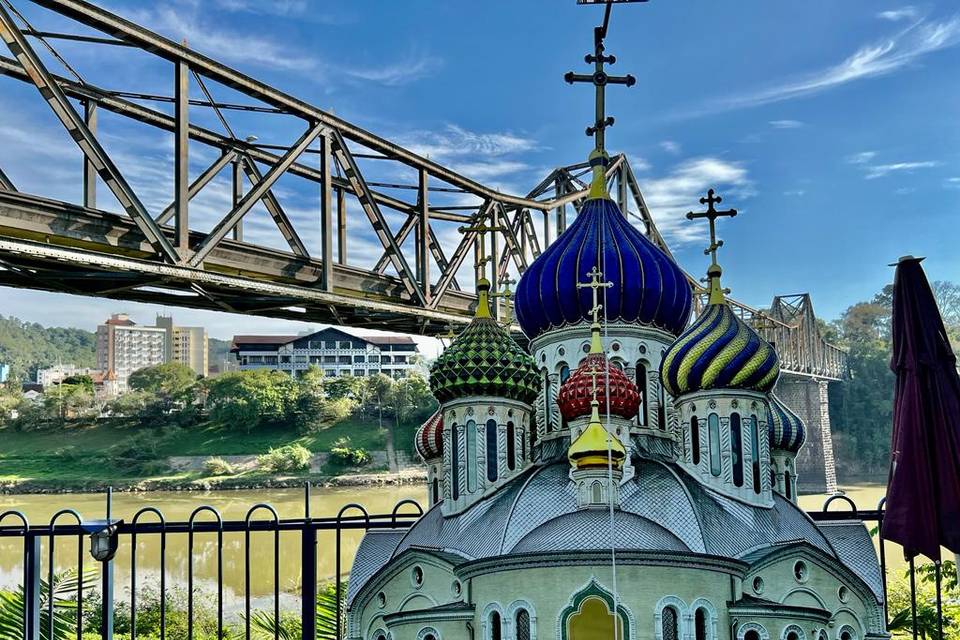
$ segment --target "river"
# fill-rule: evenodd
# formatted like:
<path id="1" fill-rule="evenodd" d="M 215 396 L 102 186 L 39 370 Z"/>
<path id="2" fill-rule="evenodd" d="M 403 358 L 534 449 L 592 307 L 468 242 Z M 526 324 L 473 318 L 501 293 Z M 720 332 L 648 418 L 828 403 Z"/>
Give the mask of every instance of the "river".
<path id="1" fill-rule="evenodd" d="M 113 496 L 113 516 L 128 520 L 140 509 L 148 505 L 160 508 L 168 521 L 186 521 L 193 509 L 202 504 L 214 506 L 227 519 L 243 519 L 251 505 L 266 501 L 276 508 L 281 518 L 298 518 L 304 515 L 303 491 L 291 489 L 262 489 L 237 491 L 119 493 Z M 389 513 L 398 501 L 409 498 L 426 505 L 426 489 L 422 485 L 314 489 L 311 501 L 311 512 L 314 517 L 332 517 L 346 504 L 354 502 L 364 505 L 370 513 Z M 47 523 L 52 515 L 64 507 L 74 508 L 86 519 L 104 518 L 105 499 L 103 494 L 65 494 L 61 495 L 0 495 L 0 512 L 10 509 L 20 509 L 34 524 Z M 273 555 L 272 532 L 252 533 L 251 556 L 252 594 L 258 601 L 271 594 L 273 587 Z M 242 533 L 226 533 L 224 537 L 224 583 L 227 602 L 236 602 L 235 594 L 242 594 L 244 587 L 244 537 Z M 298 532 L 281 534 L 280 567 L 280 587 L 286 594 L 297 591 L 300 569 L 300 542 Z M 10 587 L 21 582 L 22 545 L 18 540 L 0 538 L 0 587 Z M 212 585 L 217 572 L 215 534 L 196 534 L 195 575 L 203 584 Z M 137 539 L 138 585 L 157 578 L 159 570 L 159 536 L 145 535 Z M 167 552 L 167 584 L 185 584 L 187 573 L 187 535 L 168 535 Z M 332 579 L 335 572 L 335 538 L 332 532 L 321 532 L 318 539 L 319 575 L 324 580 Z M 846 486 L 845 491 L 862 510 L 875 508 L 885 489 L 877 483 Z M 130 576 L 130 545 L 125 539 L 115 561 L 119 595 L 128 591 Z M 60 569 L 74 566 L 77 554 L 76 539 L 61 539 L 56 545 L 56 567 Z M 361 536 L 359 531 L 342 534 L 343 570 L 348 571 Z M 804 495 L 799 502 L 807 510 L 821 510 L 825 496 Z M 902 556 L 892 547 L 887 549 L 889 561 L 902 563 Z M 836 503 L 831 509 L 846 509 L 846 504 Z M 267 518 L 267 512 L 260 511 L 256 517 Z M 59 522 L 71 523 L 69 515 Z M 142 521 L 150 521 L 153 516 L 145 515 Z M 9 519 L 2 524 L 9 525 L 16 521 Z M 45 573 L 47 550 L 43 554 Z M 87 568 L 95 563 L 85 560 Z"/>

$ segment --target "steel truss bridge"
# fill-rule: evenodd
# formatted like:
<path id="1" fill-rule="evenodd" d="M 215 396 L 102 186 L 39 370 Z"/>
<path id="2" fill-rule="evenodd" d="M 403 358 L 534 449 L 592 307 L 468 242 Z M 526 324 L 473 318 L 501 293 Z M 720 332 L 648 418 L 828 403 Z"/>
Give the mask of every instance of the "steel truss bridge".
<path id="1" fill-rule="evenodd" d="M 41 20 L 48 17 L 60 30 L 38 28 L 9 0 L 0 0 L 0 36 L 12 55 L 0 57 L 0 75 L 37 89 L 28 99 L 46 105 L 65 130 L 64 153 L 82 151 L 76 175 L 83 202 L 73 203 L 20 191 L 3 171 L 4 154 L 0 154 L 0 285 L 438 336 L 469 319 L 476 297 L 457 280 L 476 265 L 486 264 L 495 291 L 513 274 L 522 272 L 561 231 L 586 197 L 589 167 L 584 162 L 555 169 L 525 196 L 502 193 L 316 107 L 83 0 L 31 0 Z M 778 346 L 786 370 L 802 376 L 837 380 L 844 373 L 845 353 L 821 338 L 806 294 L 775 298 L 772 311 L 764 312 L 733 301 L 734 308 Z M 149 203 L 137 193 L 106 148 L 96 123 L 102 111 L 139 127 L 173 136 L 172 199 L 166 206 Z M 82 77 L 60 49 L 107 48 L 122 61 L 137 54 L 168 69 L 170 91 L 159 94 L 94 85 Z M 654 223 L 627 157 L 614 156 L 606 175 L 621 209 L 663 250 L 671 252 Z M 192 203 L 223 173 L 231 183 L 231 199 L 212 228 L 201 230 L 191 217 Z M 317 191 L 313 224 L 294 223 L 277 181 L 295 179 Z M 278 248 L 244 240 L 244 222 L 254 210 L 266 211 L 287 246 Z M 283 119 L 295 141 L 271 144 L 237 136 L 230 120 L 243 117 L 245 129 L 270 130 L 270 123 L 250 125 L 250 120 Z M 380 257 L 362 267 L 347 260 L 350 239 L 373 232 Z M 200 148 L 215 160 L 191 178 L 190 155 Z M 493 227 L 489 243 L 478 242 L 478 227 Z M 319 249 L 309 250 L 304 238 L 319 238 Z M 443 234 L 438 228 L 460 227 L 461 234 Z M 693 277 L 691 283 L 701 302 L 703 290 Z M 405 180 L 381 180 L 380 176 L 406 175 Z"/>

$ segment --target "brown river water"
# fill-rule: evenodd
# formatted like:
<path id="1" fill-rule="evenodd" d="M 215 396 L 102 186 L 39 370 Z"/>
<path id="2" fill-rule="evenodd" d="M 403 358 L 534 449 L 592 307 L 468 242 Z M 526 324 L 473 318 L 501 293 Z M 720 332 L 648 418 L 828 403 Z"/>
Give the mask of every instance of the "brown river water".
<path id="1" fill-rule="evenodd" d="M 232 491 L 118 493 L 113 495 L 113 517 L 128 520 L 145 505 L 160 508 L 168 522 L 186 521 L 193 510 L 201 504 L 217 508 L 225 519 L 242 520 L 251 506 L 261 502 L 272 504 L 282 518 L 298 518 L 304 515 L 304 492 L 296 489 L 261 489 Z M 352 502 L 364 505 L 369 513 L 389 513 L 398 501 L 411 498 L 426 506 L 426 487 L 416 485 L 383 487 L 314 488 L 311 502 L 312 517 L 334 517 L 341 507 Z M 0 495 L 0 512 L 10 509 L 20 510 L 35 524 L 46 524 L 54 513 L 65 507 L 74 509 L 87 519 L 104 518 L 105 500 L 104 494 L 63 494 L 59 495 Z M 273 532 L 252 533 L 251 555 L 252 595 L 261 602 L 273 592 Z M 224 533 L 224 597 L 236 605 L 236 594 L 244 593 L 244 533 Z M 297 591 L 300 571 L 300 535 L 294 532 L 281 533 L 280 556 L 280 588 L 288 594 Z M 193 571 L 200 584 L 210 587 L 217 575 L 215 534 L 196 534 Z M 18 539 L 0 539 L 0 588 L 8 588 L 19 583 L 22 575 L 22 542 Z M 159 535 L 140 535 L 137 540 L 137 585 L 157 579 L 159 572 Z M 187 534 L 169 534 L 167 544 L 167 584 L 185 584 L 187 573 Z M 318 574 L 323 581 L 332 579 L 335 572 L 335 538 L 333 532 L 320 532 L 318 536 Z M 874 509 L 885 490 L 880 484 L 860 484 L 843 488 L 861 509 Z M 117 597 L 128 592 L 130 581 L 130 539 L 123 539 L 116 560 Z M 58 540 L 55 565 L 58 570 L 75 566 L 77 554 L 76 538 Z M 342 533 L 342 568 L 347 574 L 361 536 L 361 531 Z M 799 500 L 806 510 L 821 510 L 825 495 L 807 495 Z M 892 545 L 886 550 L 892 567 L 903 563 L 902 555 Z M 84 561 L 87 568 L 95 564 L 88 554 Z M 259 511 L 255 518 L 267 519 L 267 511 Z M 836 503 L 830 509 L 846 509 L 846 504 Z M 43 551 L 44 573 L 46 569 L 47 548 Z M 142 522 L 154 521 L 152 516 L 144 515 Z M 8 519 L 2 525 L 13 525 L 16 520 Z M 58 522 L 70 523 L 73 519 L 66 517 Z"/>

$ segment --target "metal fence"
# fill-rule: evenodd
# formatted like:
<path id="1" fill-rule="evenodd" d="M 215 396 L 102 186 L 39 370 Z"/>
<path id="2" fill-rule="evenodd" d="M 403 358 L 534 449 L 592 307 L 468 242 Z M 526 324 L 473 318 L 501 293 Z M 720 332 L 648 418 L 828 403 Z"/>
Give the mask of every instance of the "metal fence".
<path id="1" fill-rule="evenodd" d="M 195 616 L 195 537 L 199 534 L 216 534 L 216 616 L 217 638 L 224 634 L 224 533 L 243 533 L 243 621 L 245 636 L 250 638 L 251 602 L 251 533 L 272 531 L 273 587 L 270 611 L 278 622 L 281 614 L 280 561 L 280 536 L 282 532 L 299 533 L 300 585 L 298 596 L 303 638 L 317 638 L 318 552 L 317 536 L 322 532 L 334 532 L 335 606 L 334 637 L 341 638 L 345 599 L 339 578 L 342 574 L 342 533 L 350 531 L 410 527 L 424 512 L 414 500 L 400 500 L 390 513 L 369 514 L 361 504 L 346 504 L 334 517 L 311 517 L 309 484 L 304 488 L 304 518 L 282 519 L 271 505 L 262 503 L 251 506 L 242 520 L 225 520 L 216 508 L 204 504 L 194 509 L 186 521 L 168 522 L 161 510 L 150 506 L 140 509 L 128 522 L 110 517 L 111 493 L 106 494 L 106 519 L 86 520 L 73 509 L 66 508 L 55 513 L 45 525 L 31 524 L 21 512 L 12 510 L 0 513 L 0 540 L 13 538 L 23 541 L 23 637 L 31 639 L 64 637 L 63 628 L 54 634 L 54 599 L 42 594 L 54 580 L 56 540 L 74 538 L 78 545 L 75 568 L 82 577 L 85 563 L 98 563 L 100 636 L 105 640 L 114 638 L 114 609 L 119 601 L 115 594 L 114 557 L 121 544 L 129 543 L 130 559 L 129 597 L 131 640 L 137 637 L 138 593 L 137 558 L 137 536 L 154 536 L 159 542 L 159 630 L 161 640 L 167 638 L 167 541 L 173 536 L 187 537 L 187 638 L 194 638 Z M 886 609 L 889 569 L 884 540 L 880 537 L 884 500 L 873 510 L 861 511 L 848 496 L 839 495 L 828 498 L 821 511 L 808 513 L 816 522 L 858 520 L 877 532 L 886 617 L 889 625 L 892 613 Z M 913 558 L 908 561 L 911 603 L 909 630 L 915 639 L 924 635 L 925 628 L 918 623 L 918 566 Z M 943 639 L 943 568 L 940 562 L 933 564 L 936 606 L 935 636 Z M 83 631 L 84 597 L 91 589 L 80 579 L 76 588 L 76 638 L 80 639 Z M 830 509 L 837 502 L 846 503 L 847 510 Z M 45 584 L 42 566 L 44 552 L 47 560 Z M 278 624 L 273 633 L 276 639 L 282 635 Z"/>

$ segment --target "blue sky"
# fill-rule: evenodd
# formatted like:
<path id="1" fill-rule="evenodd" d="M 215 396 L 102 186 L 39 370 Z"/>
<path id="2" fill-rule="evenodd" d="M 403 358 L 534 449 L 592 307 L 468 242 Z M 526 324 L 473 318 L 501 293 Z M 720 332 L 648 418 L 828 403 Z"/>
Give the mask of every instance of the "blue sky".
<path id="1" fill-rule="evenodd" d="M 773 3 L 762 0 L 656 0 L 615 8 L 607 45 L 619 61 L 610 71 L 636 75 L 637 87 L 612 87 L 607 102 L 618 123 L 607 134 L 611 152 L 627 152 L 654 216 L 682 265 L 692 273 L 705 270 L 703 230 L 682 217 L 711 186 L 743 215 L 721 224 L 726 283 L 740 301 L 763 307 L 775 295 L 810 291 L 819 316 L 832 319 L 851 303 L 868 298 L 893 277 L 887 264 L 906 252 L 925 256 L 929 278 L 960 280 L 960 125 L 960 8 L 953 2 L 907 4 L 874 0 Z M 565 70 L 589 71 L 583 61 L 602 10 L 565 0 L 454 2 L 356 0 L 339 3 L 301 0 L 177 0 L 142 2 L 112 0 L 106 7 L 265 81 L 506 192 L 525 193 L 554 166 L 583 160 L 591 146 L 582 129 L 592 118 L 592 90 L 563 83 Z M 2 79 L 0 145 L 2 167 L 23 191 L 79 201 L 78 155 L 33 89 Z M 182 324 L 206 324 L 214 336 L 302 329 L 297 323 L 4 289 L 0 312 L 46 323 L 92 327 L 112 311 L 126 310 L 146 322 L 157 309 L 173 313 Z M 169 199 L 171 138 L 105 115 L 100 123 L 105 142 L 149 208 L 162 208 Z M 62 48 L 86 79 L 104 86 L 166 93 L 170 68 L 144 57 L 122 59 L 113 51 L 63 43 Z M 310 246 L 315 246 L 316 194 L 309 185 L 281 181 L 279 188 Z M 240 135 L 257 134 L 265 142 L 290 142 L 300 133 L 297 124 L 241 114 L 232 123 Z M 209 194 L 193 203 L 192 217 L 202 229 L 225 212 L 229 186 L 215 181 Z M 247 236 L 271 245 L 280 241 L 262 211 L 252 213 Z M 351 238 L 350 258 L 362 264 L 376 242 L 368 235 Z M 64 26 L 61 20 L 18 0 L 28 17 L 48 26 Z M 192 144 L 192 173 L 197 174 L 214 155 Z M 215 128 L 211 115 L 191 111 L 192 119 Z M 218 99 L 238 100 L 231 91 L 216 87 Z"/>

